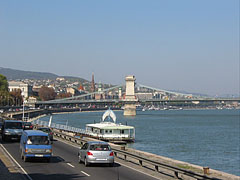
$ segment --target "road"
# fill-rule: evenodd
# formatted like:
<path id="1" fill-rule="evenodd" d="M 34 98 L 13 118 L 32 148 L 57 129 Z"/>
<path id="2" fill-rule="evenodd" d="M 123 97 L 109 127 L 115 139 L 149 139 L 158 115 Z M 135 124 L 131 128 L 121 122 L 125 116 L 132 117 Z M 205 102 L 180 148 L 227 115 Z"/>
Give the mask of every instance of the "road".
<path id="1" fill-rule="evenodd" d="M 25 162 L 20 158 L 19 147 L 19 142 L 1 142 L 4 147 L 19 164 L 25 170 L 32 180 L 45 180 L 49 179 L 53 180 L 81 179 L 79 180 L 156 180 L 152 177 L 124 166 L 116 162 L 114 167 L 110 167 L 103 165 L 94 165 L 86 168 L 83 164 L 79 164 L 77 156 L 78 148 L 67 144 L 63 142 L 59 141 L 54 141 L 53 146 L 53 156 L 50 163 L 40 160 L 34 160 L 34 159 L 29 162 Z"/>

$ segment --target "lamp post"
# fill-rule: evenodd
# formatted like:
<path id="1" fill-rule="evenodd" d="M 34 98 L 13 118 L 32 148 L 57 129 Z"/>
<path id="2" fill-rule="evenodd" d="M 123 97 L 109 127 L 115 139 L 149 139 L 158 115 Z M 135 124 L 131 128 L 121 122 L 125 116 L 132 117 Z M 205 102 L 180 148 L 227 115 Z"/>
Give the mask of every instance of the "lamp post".
<path id="1" fill-rule="evenodd" d="M 22 118 L 23 122 L 25 118 L 24 115 L 24 108 L 25 110 L 24 106 L 25 102 L 23 99 L 23 113 Z"/>
<path id="2" fill-rule="evenodd" d="M 24 113 L 25 107 L 24 106 L 26 102 L 24 97 L 24 93 L 23 90 L 21 94 L 23 98 L 23 109 L 22 120 L 25 121 Z"/>

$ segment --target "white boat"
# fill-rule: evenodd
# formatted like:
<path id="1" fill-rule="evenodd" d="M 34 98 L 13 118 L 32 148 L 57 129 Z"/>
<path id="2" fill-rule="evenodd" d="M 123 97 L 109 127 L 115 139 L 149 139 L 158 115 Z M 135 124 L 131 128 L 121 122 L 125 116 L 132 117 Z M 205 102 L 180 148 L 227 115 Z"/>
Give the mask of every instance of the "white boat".
<path id="1" fill-rule="evenodd" d="M 133 126 L 129 126 L 116 123 L 116 117 L 115 113 L 111 110 L 110 109 L 106 111 L 105 112 L 103 115 L 100 123 L 88 124 L 86 124 L 86 130 L 88 134 L 94 137 L 98 138 L 102 140 L 113 141 L 122 141 L 133 142 L 135 139 L 135 129 Z M 111 119 L 114 122 L 109 122 Z M 109 121 L 106 121 L 107 118 Z"/>

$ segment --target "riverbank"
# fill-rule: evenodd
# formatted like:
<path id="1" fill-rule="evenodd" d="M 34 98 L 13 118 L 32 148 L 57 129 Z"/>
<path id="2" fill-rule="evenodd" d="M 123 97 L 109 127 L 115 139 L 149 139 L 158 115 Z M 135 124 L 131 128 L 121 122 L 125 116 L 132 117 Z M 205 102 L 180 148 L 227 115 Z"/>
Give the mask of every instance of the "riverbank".
<path id="1" fill-rule="evenodd" d="M 147 152 L 193 164 L 197 164 L 203 167 L 208 167 L 229 173 L 231 174 L 240 175 L 239 158 L 239 110 L 167 110 L 165 111 L 153 111 L 137 112 L 137 116 L 133 117 L 125 117 L 121 111 L 116 112 L 117 122 L 135 127 L 136 131 L 136 142 L 126 145 L 130 148 Z M 103 112 L 83 112 L 81 113 L 59 114 L 53 116 L 52 122 L 82 129 L 85 129 L 85 125 L 90 123 L 99 122 Z M 49 115 L 48 117 L 40 118 L 40 120 L 47 121 L 49 120 Z"/>

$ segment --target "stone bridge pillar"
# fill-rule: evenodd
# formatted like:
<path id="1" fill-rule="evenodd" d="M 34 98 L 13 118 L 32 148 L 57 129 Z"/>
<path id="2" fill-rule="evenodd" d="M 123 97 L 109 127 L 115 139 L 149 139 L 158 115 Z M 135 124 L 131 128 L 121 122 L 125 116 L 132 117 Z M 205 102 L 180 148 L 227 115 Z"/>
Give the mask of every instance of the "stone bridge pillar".
<path id="1" fill-rule="evenodd" d="M 126 92 L 124 101 L 125 101 L 124 111 L 124 115 L 127 116 L 135 116 L 136 114 L 136 106 L 137 100 L 135 96 L 135 80 L 136 80 L 134 76 L 133 75 L 129 75 L 128 77 L 127 75 L 125 79 L 126 83 Z"/>

